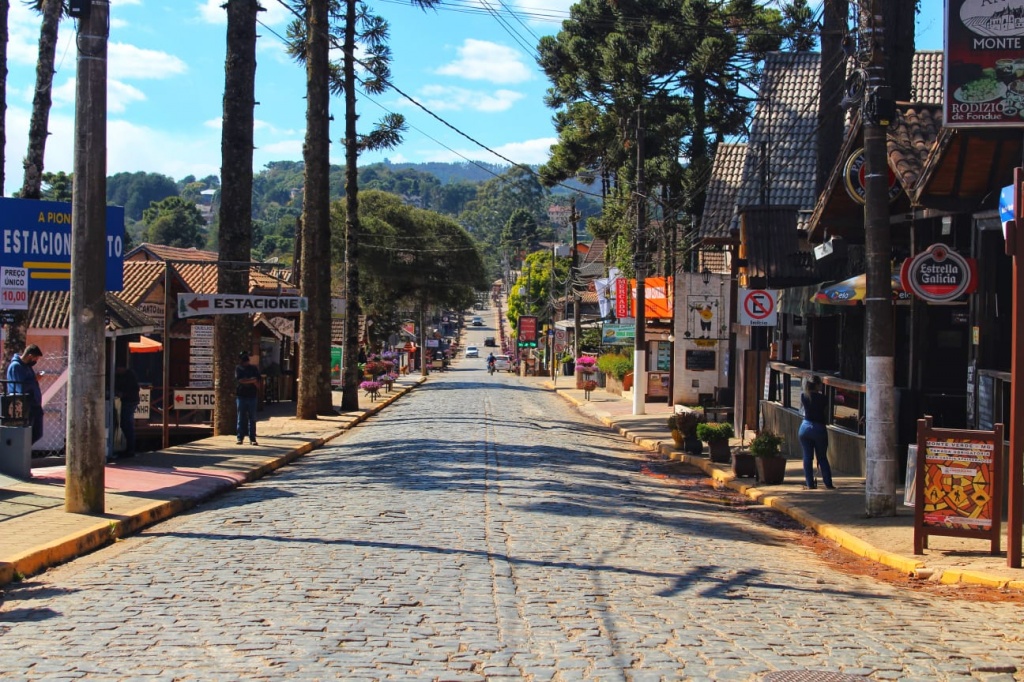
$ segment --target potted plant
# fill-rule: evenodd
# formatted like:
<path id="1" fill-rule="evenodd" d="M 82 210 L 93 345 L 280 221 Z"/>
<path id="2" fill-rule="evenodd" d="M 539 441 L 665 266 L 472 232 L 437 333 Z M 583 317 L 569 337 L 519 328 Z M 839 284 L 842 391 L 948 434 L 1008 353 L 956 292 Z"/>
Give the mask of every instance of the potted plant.
<path id="1" fill-rule="evenodd" d="M 782 436 L 771 431 L 764 430 L 757 433 L 749 447 L 749 452 L 755 457 L 756 477 L 759 482 L 769 485 L 774 485 L 782 483 L 785 477 L 786 459 L 781 453 L 781 447 L 784 442 Z"/>
<path id="2" fill-rule="evenodd" d="M 585 393 L 585 398 L 588 402 L 591 398 L 591 394 L 598 386 L 597 381 L 592 379 L 586 379 L 583 383 L 583 389 Z"/>
<path id="3" fill-rule="evenodd" d="M 697 425 L 696 429 L 698 438 L 708 444 L 710 459 L 714 462 L 729 463 L 731 452 L 729 445 L 729 439 L 733 437 L 735 433 L 732 424 L 728 422 L 705 422 Z"/>
<path id="4" fill-rule="evenodd" d="M 757 474 L 756 467 L 756 458 L 747 450 L 737 450 L 731 454 L 732 459 L 731 463 L 733 473 L 736 478 L 756 478 Z"/>
<path id="5" fill-rule="evenodd" d="M 692 455 L 697 456 L 702 454 L 703 448 L 701 441 L 697 436 L 697 426 L 704 420 L 701 413 L 686 409 L 671 415 L 668 419 L 668 425 L 671 431 L 676 447 L 683 450 Z"/>
<path id="6" fill-rule="evenodd" d="M 577 379 L 577 389 L 584 389 L 584 382 L 592 379 L 592 375 L 596 370 L 597 360 L 594 356 L 583 355 L 575 359 L 575 372 Z"/>

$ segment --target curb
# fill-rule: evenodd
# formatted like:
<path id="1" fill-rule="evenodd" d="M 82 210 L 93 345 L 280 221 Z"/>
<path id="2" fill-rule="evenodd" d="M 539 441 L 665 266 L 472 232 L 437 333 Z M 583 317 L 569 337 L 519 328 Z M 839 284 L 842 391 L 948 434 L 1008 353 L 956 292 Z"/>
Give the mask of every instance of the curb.
<path id="1" fill-rule="evenodd" d="M 732 474 L 717 467 L 708 459 L 679 452 L 673 447 L 675 443 L 641 437 L 616 424 L 612 418 L 598 415 L 597 420 L 615 430 L 627 439 L 647 449 L 663 455 L 674 461 L 681 461 L 700 469 L 716 482 L 745 495 L 756 503 L 778 510 L 822 537 L 831 540 L 844 549 L 856 555 L 895 569 L 912 578 L 928 579 L 936 572 L 920 560 L 909 558 L 877 547 L 832 524 L 823 521 L 777 496 L 752 485 L 735 481 Z M 938 573 L 937 580 L 944 584 L 968 584 L 1002 589 L 1006 588 L 1024 590 L 1024 580 L 1006 580 L 979 571 L 946 569 Z M 555 393 L 578 408 L 586 403 L 556 388 L 551 388 Z"/>
<path id="2" fill-rule="evenodd" d="M 53 542 L 34 548 L 0 563 L 0 586 L 41 572 L 49 568 L 87 554 L 197 506 L 206 501 L 236 488 L 245 483 L 253 482 L 323 446 L 380 411 L 426 381 L 427 377 L 419 377 L 413 384 L 403 387 L 355 415 L 353 420 L 341 427 L 294 448 L 280 456 L 244 473 L 241 482 L 227 482 L 222 486 L 195 497 L 177 497 L 144 505 L 122 515 L 100 518 L 86 529 L 72 533 Z"/>

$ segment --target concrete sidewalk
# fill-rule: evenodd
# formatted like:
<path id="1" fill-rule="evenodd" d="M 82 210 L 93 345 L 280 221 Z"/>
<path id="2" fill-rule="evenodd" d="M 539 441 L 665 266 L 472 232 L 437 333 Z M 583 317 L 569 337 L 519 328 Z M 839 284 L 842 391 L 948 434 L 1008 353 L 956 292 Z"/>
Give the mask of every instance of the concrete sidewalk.
<path id="1" fill-rule="evenodd" d="M 236 445 L 234 435 L 211 437 L 111 464 L 105 467 L 105 514 L 73 514 L 64 512 L 64 465 L 32 468 L 33 479 L 25 481 L 0 475 L 0 586 L 20 576 L 27 576 L 86 553 L 189 508 L 225 490 L 259 478 L 331 440 L 378 411 L 423 382 L 422 376 L 400 377 L 390 393 L 384 393 L 365 409 L 303 422 L 294 418 L 294 403 L 269 404 L 259 415 L 257 426 L 259 446 Z M 340 405 L 340 393 L 335 393 L 336 406 Z"/>
<path id="2" fill-rule="evenodd" d="M 870 518 L 865 517 L 865 482 L 863 478 L 839 476 L 833 478 L 838 490 L 804 490 L 802 461 L 789 459 L 785 483 L 778 485 L 757 487 L 753 479 L 735 479 L 730 465 L 713 463 L 707 458 L 688 455 L 676 449 L 666 424 L 671 407 L 663 403 L 645 404 L 646 415 L 633 416 L 631 400 L 599 390 L 593 392 L 588 402 L 583 391 L 574 388 L 572 377 L 557 377 L 554 388 L 558 394 L 575 404 L 582 413 L 611 427 L 642 447 L 698 467 L 720 484 L 741 492 L 756 501 L 780 510 L 798 522 L 856 554 L 899 570 L 909 576 L 940 581 L 947 584 L 966 583 L 1024 591 L 1024 570 L 1007 567 L 1005 522 L 1000 556 L 989 555 L 989 541 L 930 536 L 924 555 L 914 556 L 914 509 L 899 504 L 896 517 Z M 741 439 L 733 439 L 732 446 L 740 447 Z M 904 500 L 902 487 L 898 492 L 898 501 Z"/>

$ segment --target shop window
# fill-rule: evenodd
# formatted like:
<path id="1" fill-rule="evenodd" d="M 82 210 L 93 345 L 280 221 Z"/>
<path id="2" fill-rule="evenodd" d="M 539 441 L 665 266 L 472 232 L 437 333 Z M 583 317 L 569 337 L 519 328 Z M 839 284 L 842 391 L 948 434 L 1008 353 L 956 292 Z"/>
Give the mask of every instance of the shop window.
<path id="1" fill-rule="evenodd" d="M 832 387 L 832 423 L 836 426 L 860 434 L 864 434 L 864 425 L 861 416 L 863 408 L 863 402 L 864 394 L 858 391 L 845 389 L 837 387 Z"/>

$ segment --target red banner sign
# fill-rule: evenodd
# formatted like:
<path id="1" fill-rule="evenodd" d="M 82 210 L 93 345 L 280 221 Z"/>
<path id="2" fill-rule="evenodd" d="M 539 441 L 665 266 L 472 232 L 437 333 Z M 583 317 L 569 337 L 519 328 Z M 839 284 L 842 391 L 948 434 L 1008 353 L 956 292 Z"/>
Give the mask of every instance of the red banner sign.
<path id="1" fill-rule="evenodd" d="M 629 281 L 624 278 L 619 278 L 615 280 L 616 294 L 616 317 L 621 319 L 630 317 L 630 292 Z"/>
<path id="2" fill-rule="evenodd" d="M 534 316 L 520 316 L 518 324 L 518 334 L 517 339 L 521 342 L 537 342 L 537 318 Z"/>

